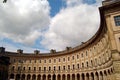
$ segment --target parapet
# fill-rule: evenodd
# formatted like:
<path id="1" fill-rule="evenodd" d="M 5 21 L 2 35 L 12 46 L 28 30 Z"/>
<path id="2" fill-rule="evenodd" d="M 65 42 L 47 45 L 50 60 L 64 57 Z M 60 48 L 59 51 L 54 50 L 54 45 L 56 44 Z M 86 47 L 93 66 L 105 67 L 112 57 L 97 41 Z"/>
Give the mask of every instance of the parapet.
<path id="1" fill-rule="evenodd" d="M 102 2 L 103 6 L 108 5 L 112 3 L 114 3 L 120 1 L 120 0 L 106 0 Z"/>

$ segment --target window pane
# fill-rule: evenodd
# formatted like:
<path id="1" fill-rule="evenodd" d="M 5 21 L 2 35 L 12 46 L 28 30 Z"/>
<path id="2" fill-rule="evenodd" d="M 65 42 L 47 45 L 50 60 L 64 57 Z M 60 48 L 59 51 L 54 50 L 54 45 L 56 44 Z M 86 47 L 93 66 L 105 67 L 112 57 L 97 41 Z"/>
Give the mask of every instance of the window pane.
<path id="1" fill-rule="evenodd" d="M 115 16 L 114 18 L 116 27 L 117 26 L 120 26 L 120 15 L 119 16 Z"/>

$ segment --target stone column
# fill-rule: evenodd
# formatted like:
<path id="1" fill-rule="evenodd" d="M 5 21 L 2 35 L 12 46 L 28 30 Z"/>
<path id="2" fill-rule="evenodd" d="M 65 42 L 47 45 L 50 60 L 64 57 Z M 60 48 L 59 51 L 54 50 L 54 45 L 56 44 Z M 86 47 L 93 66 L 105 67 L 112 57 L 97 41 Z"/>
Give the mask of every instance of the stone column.
<path id="1" fill-rule="evenodd" d="M 94 80 L 97 80 L 97 77 L 94 73 Z"/>
<path id="2" fill-rule="evenodd" d="M 27 80 L 27 75 L 25 75 L 25 80 Z"/>
<path id="3" fill-rule="evenodd" d="M 80 75 L 80 80 L 82 80 L 82 75 Z"/>
<path id="4" fill-rule="evenodd" d="M 38 75 L 36 75 L 36 80 L 38 80 Z"/>
<path id="5" fill-rule="evenodd" d="M 70 75 L 70 80 L 72 80 L 72 75 Z"/>
<path id="6" fill-rule="evenodd" d="M 48 74 L 46 80 L 50 80 L 48 76 Z"/>
<path id="7" fill-rule="evenodd" d="M 75 74 L 75 80 L 77 80 L 77 74 Z"/>
<path id="8" fill-rule="evenodd" d="M 100 74 L 99 76 L 99 80 L 102 80 L 102 76 Z"/>
<path id="9" fill-rule="evenodd" d="M 96 80 L 96 75 L 94 75 L 94 80 Z"/>
<path id="10" fill-rule="evenodd" d="M 61 76 L 61 80 L 62 80 L 62 74 Z"/>
<path id="11" fill-rule="evenodd" d="M 48 80 L 48 75 L 46 73 L 46 79 L 44 80 Z"/>
<path id="12" fill-rule="evenodd" d="M 88 80 L 86 75 L 84 75 L 84 79 L 87 80 Z"/>
<path id="13" fill-rule="evenodd" d="M 110 77 L 108 72 L 105 73 L 107 73 L 106 80 L 109 80 L 109 76 Z"/>
<path id="14" fill-rule="evenodd" d="M 45 80 L 47 80 L 47 76 L 46 74 Z"/>
<path id="15" fill-rule="evenodd" d="M 31 74 L 30 80 L 32 80 L 32 76 Z"/>
<path id="16" fill-rule="evenodd" d="M 51 80 L 53 80 L 53 75 L 51 75 Z"/>
<path id="17" fill-rule="evenodd" d="M 65 80 L 67 80 L 67 76 L 66 74 Z"/>
<path id="18" fill-rule="evenodd" d="M 16 80 L 17 79 L 15 75 L 14 79 Z"/>
<path id="19" fill-rule="evenodd" d="M 43 80 L 42 76 L 43 77 L 41 74 L 41 80 Z"/>
<path id="20" fill-rule="evenodd" d="M 91 74 L 89 77 L 89 80 L 92 80 Z"/>
<path id="21" fill-rule="evenodd" d="M 56 80 L 58 80 L 58 77 L 56 73 Z"/>

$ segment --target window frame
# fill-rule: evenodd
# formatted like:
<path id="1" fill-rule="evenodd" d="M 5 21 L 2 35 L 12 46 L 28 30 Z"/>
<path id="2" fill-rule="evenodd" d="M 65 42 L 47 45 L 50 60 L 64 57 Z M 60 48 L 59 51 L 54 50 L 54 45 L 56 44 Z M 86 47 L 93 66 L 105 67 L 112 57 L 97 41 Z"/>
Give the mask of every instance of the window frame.
<path id="1" fill-rule="evenodd" d="M 114 18 L 115 26 L 119 27 L 120 25 L 120 15 L 118 15 L 114 16 Z"/>

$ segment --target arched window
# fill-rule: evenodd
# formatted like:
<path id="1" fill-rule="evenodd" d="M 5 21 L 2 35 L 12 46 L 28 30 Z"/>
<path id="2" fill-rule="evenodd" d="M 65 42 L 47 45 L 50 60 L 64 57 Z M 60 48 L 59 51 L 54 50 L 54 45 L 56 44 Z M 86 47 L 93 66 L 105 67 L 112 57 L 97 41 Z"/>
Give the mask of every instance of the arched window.
<path id="1" fill-rule="evenodd" d="M 79 64 L 77 64 L 77 68 L 79 69 Z"/>
<path id="2" fill-rule="evenodd" d="M 68 65 L 68 70 L 70 70 L 70 65 Z"/>
<path id="3" fill-rule="evenodd" d="M 44 63 L 46 63 L 46 60 L 44 60 Z"/>
<path id="4" fill-rule="evenodd" d="M 49 67 L 49 72 L 51 69 L 51 67 Z"/>
<path id="5" fill-rule="evenodd" d="M 41 71 L 41 67 L 39 67 L 39 71 Z"/>
<path id="6" fill-rule="evenodd" d="M 36 67 L 34 67 L 34 71 L 36 71 Z"/>
<path id="7" fill-rule="evenodd" d="M 20 66 L 18 66 L 18 71 L 20 71 Z"/>
<path id="8" fill-rule="evenodd" d="M 31 67 L 29 67 L 29 70 L 31 70 Z"/>
<path id="9" fill-rule="evenodd" d="M 97 47 L 94 47 L 94 51 L 95 49 Z"/>
<path id="10" fill-rule="evenodd" d="M 56 63 L 56 59 L 54 59 L 54 63 Z"/>
<path id="11" fill-rule="evenodd" d="M 38 61 L 41 63 L 41 60 Z"/>
<path id="12" fill-rule="evenodd" d="M 16 62 L 15 58 L 13 61 L 14 62 Z"/>
<path id="13" fill-rule="evenodd" d="M 54 70 L 55 72 L 56 68 L 54 65 Z"/>
<path id="14" fill-rule="evenodd" d="M 63 70 L 65 70 L 65 66 L 63 66 Z"/>
<path id="15" fill-rule="evenodd" d="M 77 55 L 77 59 L 79 59 L 79 55 Z"/>
<path id="16" fill-rule="evenodd" d="M 101 64 L 101 57 L 99 57 L 99 64 Z"/>
<path id="17" fill-rule="evenodd" d="M 84 68 L 84 63 L 82 63 L 82 68 Z"/>
<path id="18" fill-rule="evenodd" d="M 105 58 L 104 57 L 105 55 L 103 53 L 103 55 L 102 59 L 103 57 L 102 62 L 105 63 Z"/>
<path id="19" fill-rule="evenodd" d="M 63 58 L 64 63 L 65 62 L 65 58 Z"/>
<path id="20" fill-rule="evenodd" d="M 59 57 L 59 61 L 60 63 L 60 59 Z"/>
<path id="21" fill-rule="evenodd" d="M 89 67 L 88 62 L 86 62 L 86 66 Z"/>
<path id="22" fill-rule="evenodd" d="M 73 64 L 73 69 L 74 71 L 75 67 Z"/>
<path id="23" fill-rule="evenodd" d="M 70 61 L 70 57 L 68 57 L 68 61 Z"/>
<path id="24" fill-rule="evenodd" d="M 49 63 L 51 63 L 51 59 L 50 58 Z"/>
<path id="25" fill-rule="evenodd" d="M 23 67 L 23 70 L 25 70 L 25 67 Z"/>
<path id="26" fill-rule="evenodd" d="M 44 71 L 46 71 L 46 67 L 44 67 Z"/>
<path id="27" fill-rule="evenodd" d="M 73 61 L 74 60 L 74 56 L 72 56 Z"/>
<path id="28" fill-rule="evenodd" d="M 23 62 L 26 63 L 26 60 L 24 58 Z"/>
<path id="29" fill-rule="evenodd" d="M 88 56 L 88 52 L 86 50 L 86 56 Z"/>
<path id="30" fill-rule="evenodd" d="M 84 57 L 83 53 L 82 52 L 81 57 Z"/>
<path id="31" fill-rule="evenodd" d="M 33 62 L 36 63 L 36 60 Z"/>
<path id="32" fill-rule="evenodd" d="M 30 59 L 30 64 L 32 62 Z"/>
<path id="33" fill-rule="evenodd" d="M 13 70 L 16 68 L 13 66 L 12 69 Z"/>
<path id="34" fill-rule="evenodd" d="M 91 66 L 93 66 L 93 61 L 91 59 Z"/>
<path id="35" fill-rule="evenodd" d="M 60 65 L 58 69 L 60 70 Z"/>
<path id="36" fill-rule="evenodd" d="M 19 63 L 23 62 L 20 60 L 19 60 L 18 59 Z"/>
<path id="37" fill-rule="evenodd" d="M 95 66 L 97 66 L 97 59 L 95 59 Z"/>

